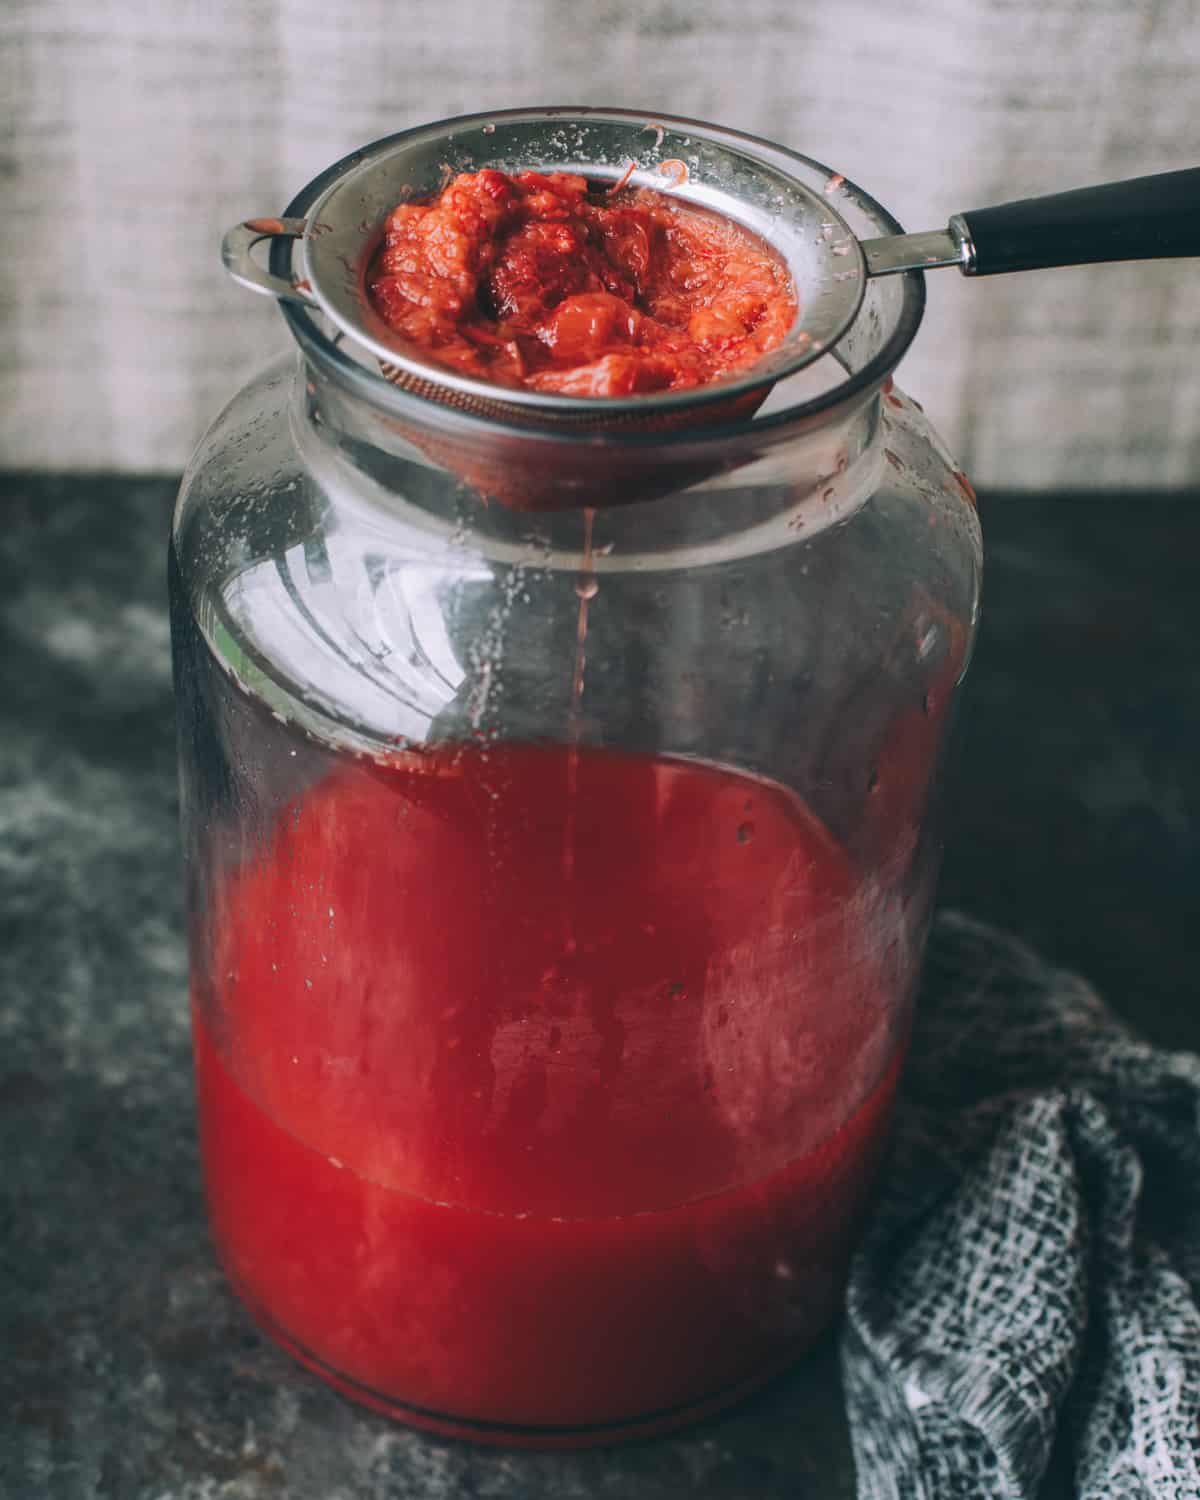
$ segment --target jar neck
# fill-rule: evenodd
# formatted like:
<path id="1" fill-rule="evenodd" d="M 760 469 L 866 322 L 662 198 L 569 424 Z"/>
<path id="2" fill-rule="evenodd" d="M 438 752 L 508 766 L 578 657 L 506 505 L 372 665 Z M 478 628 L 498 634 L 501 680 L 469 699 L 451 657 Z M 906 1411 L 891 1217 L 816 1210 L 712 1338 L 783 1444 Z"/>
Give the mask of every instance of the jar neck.
<path id="1" fill-rule="evenodd" d="M 424 525 L 454 533 L 467 526 L 504 550 L 521 550 L 531 529 L 574 535 L 577 528 L 562 519 L 591 508 L 605 513 L 614 528 L 627 536 L 672 535 L 682 565 L 697 566 L 712 557 L 724 561 L 816 534 L 853 512 L 877 486 L 884 459 L 881 433 L 882 383 L 781 423 L 768 410 L 760 433 L 751 422 L 732 434 L 706 433 L 687 441 L 674 434 L 628 442 L 553 434 L 490 423 L 470 423 L 446 445 L 443 411 L 433 406 L 424 429 L 407 418 L 402 422 L 320 363 L 299 361 L 291 412 L 294 437 L 337 508 L 380 530 L 424 516 Z M 486 487 L 471 483 L 471 472 L 506 474 L 514 463 L 559 476 L 563 502 L 551 508 L 492 503 Z M 612 464 L 611 494 L 572 504 L 574 476 L 595 475 L 597 464 Z M 819 366 L 802 376 L 811 391 L 820 385 Z M 449 452 L 450 462 L 438 462 L 439 452 Z M 570 567 L 579 562 L 572 544 Z"/>

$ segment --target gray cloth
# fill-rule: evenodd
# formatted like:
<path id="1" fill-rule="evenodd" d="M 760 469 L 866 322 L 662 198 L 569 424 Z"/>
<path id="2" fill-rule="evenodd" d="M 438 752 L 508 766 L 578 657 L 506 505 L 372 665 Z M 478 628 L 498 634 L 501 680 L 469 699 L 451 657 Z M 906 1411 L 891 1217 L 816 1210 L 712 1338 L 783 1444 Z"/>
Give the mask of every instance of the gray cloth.
<path id="1" fill-rule="evenodd" d="M 852 1271 L 842 1359 L 861 1500 L 926 1500 L 1034 1497 L 1052 1454 L 1082 1500 L 1193 1500 L 1200 1492 L 1200 1058 L 1153 1049 L 1127 1031 L 1080 978 L 1050 967 L 1017 941 L 949 913 L 935 923 L 890 1164 L 876 1212 Z"/>

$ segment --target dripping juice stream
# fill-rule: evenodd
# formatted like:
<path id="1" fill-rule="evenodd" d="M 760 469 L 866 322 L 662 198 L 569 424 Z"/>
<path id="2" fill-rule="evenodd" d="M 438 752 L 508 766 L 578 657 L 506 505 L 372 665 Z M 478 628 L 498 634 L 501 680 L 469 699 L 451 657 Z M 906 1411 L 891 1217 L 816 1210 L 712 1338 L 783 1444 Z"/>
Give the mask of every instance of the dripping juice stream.
<path id="1" fill-rule="evenodd" d="M 564 946 L 567 957 L 575 952 L 574 889 L 576 814 L 579 750 L 582 733 L 582 706 L 586 666 L 586 645 L 590 604 L 599 590 L 594 568 L 594 534 L 595 508 L 587 507 L 583 514 L 583 545 L 581 565 L 575 584 L 578 606 L 571 698 L 568 722 L 567 797 L 563 855 L 564 899 Z"/>

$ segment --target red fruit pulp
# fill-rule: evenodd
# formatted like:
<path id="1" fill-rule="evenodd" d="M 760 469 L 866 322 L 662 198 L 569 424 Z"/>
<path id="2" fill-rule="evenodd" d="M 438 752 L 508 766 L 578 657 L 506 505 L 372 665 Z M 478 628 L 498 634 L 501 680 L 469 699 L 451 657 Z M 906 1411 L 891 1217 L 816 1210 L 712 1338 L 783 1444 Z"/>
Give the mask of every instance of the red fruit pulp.
<path id="1" fill-rule="evenodd" d="M 701 386 L 744 369 L 781 344 L 796 317 L 797 299 L 786 265 L 768 245 L 733 220 L 645 188 L 598 194 L 583 176 L 566 173 L 484 171 L 457 175 L 431 201 L 399 204 L 389 217 L 383 244 L 366 277 L 372 302 L 387 325 L 439 365 L 500 384 L 578 396 L 613 397 Z"/>
<path id="2" fill-rule="evenodd" d="M 814 1337 L 833 1312 L 856 1219 L 876 1160 L 898 1073 L 910 959 L 899 907 L 854 871 L 827 832 L 783 787 L 702 763 L 558 746 L 462 746 L 341 767 L 284 810 L 261 857 L 226 876 L 209 901 L 209 972 L 196 983 L 195 1038 L 203 1152 L 216 1241 L 237 1288 L 277 1336 L 342 1387 L 409 1420 L 478 1438 L 541 1442 L 588 1440 L 673 1424 L 777 1368 Z"/>

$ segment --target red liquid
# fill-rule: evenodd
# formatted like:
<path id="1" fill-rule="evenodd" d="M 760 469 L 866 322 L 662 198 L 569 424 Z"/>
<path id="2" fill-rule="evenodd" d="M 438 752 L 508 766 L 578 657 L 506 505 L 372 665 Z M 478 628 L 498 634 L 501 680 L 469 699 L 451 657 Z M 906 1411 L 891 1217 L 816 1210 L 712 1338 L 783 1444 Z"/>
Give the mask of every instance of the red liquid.
<path id="1" fill-rule="evenodd" d="M 407 1419 L 476 1437 L 554 1441 L 665 1426 L 732 1395 L 793 1357 L 830 1318 L 895 1087 L 910 953 L 895 906 L 856 877 L 828 834 L 783 788 L 699 764 L 582 750 L 572 773 L 566 747 L 458 748 L 338 771 L 286 811 L 260 861 L 232 873 L 210 901 L 210 982 L 197 988 L 195 1036 L 203 1152 L 216 1241 L 237 1287 L 274 1332 L 335 1382 Z"/>

